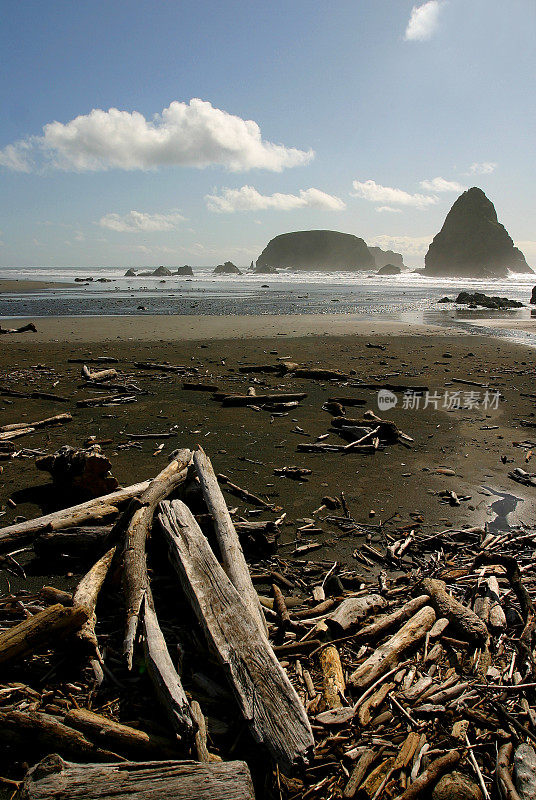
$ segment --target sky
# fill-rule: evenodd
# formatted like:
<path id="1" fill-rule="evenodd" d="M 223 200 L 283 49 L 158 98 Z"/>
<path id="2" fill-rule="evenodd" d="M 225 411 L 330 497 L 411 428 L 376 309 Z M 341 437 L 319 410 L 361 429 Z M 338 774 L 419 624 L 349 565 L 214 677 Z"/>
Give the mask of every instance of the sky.
<path id="1" fill-rule="evenodd" d="M 255 259 L 273 236 L 287 231 L 320 228 L 354 233 L 369 243 L 401 252 L 408 266 L 420 266 L 452 203 L 466 187 L 480 186 L 494 203 L 500 220 L 536 268 L 536 170 L 535 149 L 536 3 L 532 0 L 409 0 L 280 1 L 132 0 L 0 0 L 0 267 L 71 266 L 213 265 L 229 259 L 242 267 Z"/>

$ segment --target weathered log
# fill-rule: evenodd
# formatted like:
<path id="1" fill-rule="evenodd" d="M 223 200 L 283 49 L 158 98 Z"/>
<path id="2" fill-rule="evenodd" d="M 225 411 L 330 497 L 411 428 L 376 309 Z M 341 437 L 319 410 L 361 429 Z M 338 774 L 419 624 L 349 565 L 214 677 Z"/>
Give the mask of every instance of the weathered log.
<path id="1" fill-rule="evenodd" d="M 371 638 L 384 633 L 393 627 L 413 616 L 417 611 L 428 603 L 429 599 L 428 595 L 421 595 L 412 599 L 391 613 L 381 617 L 376 621 L 360 629 L 356 632 L 356 636 L 360 638 Z"/>
<path id="2" fill-rule="evenodd" d="M 171 761 L 125 762 L 118 764 L 78 764 L 64 761 L 56 754 L 42 760 L 27 773 L 20 794 L 20 800 L 56 800 L 59 796 L 68 797 L 72 800 L 92 800 L 97 797 L 103 800 L 150 800 L 161 797 L 178 800 L 254 800 L 252 781 L 247 765 L 240 761 L 203 764 L 193 761 Z"/>
<path id="3" fill-rule="evenodd" d="M 53 425 L 66 423 L 72 420 L 72 415 L 68 413 L 63 413 L 41 420 L 30 422 L 13 423 L 6 425 L 0 427 L 0 432 L 14 431 L 27 428 L 31 428 L 36 429 Z"/>
<path id="4" fill-rule="evenodd" d="M 349 683 L 354 686 L 365 689 L 384 673 L 391 669 L 397 662 L 400 655 L 407 649 L 416 645 L 426 634 L 430 630 L 436 619 L 436 614 L 431 606 L 424 606 L 389 639 L 378 647 L 363 664 L 358 667 L 350 676 Z"/>
<path id="5" fill-rule="evenodd" d="M 218 562 L 189 509 L 179 501 L 161 503 L 158 518 L 170 547 L 170 555 L 181 582 L 212 649 L 225 670 L 241 711 L 257 741 L 262 743 L 283 770 L 288 770 L 306 761 L 313 746 L 313 737 L 309 722 L 299 699 L 258 625 Z"/>
<path id="6" fill-rule="evenodd" d="M 69 711 L 65 716 L 63 721 L 68 726 L 83 733 L 88 739 L 108 748 L 114 752 L 120 753 L 134 758 L 139 757 L 172 758 L 177 755 L 177 742 L 158 735 L 125 725 L 84 708 L 77 708 Z"/>
<path id="7" fill-rule="evenodd" d="M 119 404 L 132 402 L 136 402 L 136 398 L 135 395 L 118 394 L 112 395 L 105 395 L 79 400 L 76 403 L 77 407 L 84 408 L 88 408 L 111 404 Z"/>
<path id="8" fill-rule="evenodd" d="M 21 327 L 13 329 L 3 328 L 0 324 L 0 334 L 9 334 L 20 333 L 29 331 L 33 332 L 37 332 L 37 328 L 32 322 Z"/>
<path id="9" fill-rule="evenodd" d="M 84 449 L 76 449 L 66 445 L 52 454 L 36 459 L 35 464 L 36 468 L 47 472 L 51 475 L 54 485 L 64 492 L 81 494 L 90 498 L 94 498 L 113 491 L 118 485 L 116 478 L 110 473 L 111 463 L 107 457 L 101 453 L 101 448 L 97 445 Z"/>
<path id="10" fill-rule="evenodd" d="M 497 758 L 497 780 L 502 797 L 506 800 L 522 800 L 519 795 L 513 782 L 510 770 L 510 763 L 512 758 L 513 748 L 513 743 L 511 741 L 503 743 L 498 751 Z"/>
<path id="11" fill-rule="evenodd" d="M 75 527 L 64 530 L 38 534 L 33 544 L 34 552 L 38 558 L 46 560 L 54 560 L 63 554 L 76 558 L 85 557 L 98 551 L 102 546 L 111 530 L 111 526 L 107 525 L 101 526 L 85 526 Z"/>
<path id="12" fill-rule="evenodd" d="M 380 594 L 371 594 L 360 597 L 350 597 L 345 599 L 326 619 L 327 624 L 334 636 L 340 636 L 354 627 L 368 615 L 376 613 L 387 605 L 387 601 Z"/>
<path id="13" fill-rule="evenodd" d="M 196 725 L 192 717 L 191 710 L 180 679 L 169 653 L 165 640 L 159 625 L 150 588 L 147 587 L 144 603 L 143 614 L 144 646 L 145 660 L 149 676 L 155 688 L 157 696 L 161 703 L 174 730 L 181 736 L 188 740 L 195 734 Z"/>
<path id="14" fill-rule="evenodd" d="M 419 776 L 396 800 L 414 800 L 422 795 L 427 790 L 445 773 L 453 769 L 461 760 L 462 753 L 457 750 L 452 750 L 445 755 L 440 757 L 433 761 Z"/>
<path id="15" fill-rule="evenodd" d="M 0 442 L 9 442 L 15 439 L 34 432 L 36 428 L 30 427 L 26 427 L 24 428 L 18 428 L 14 430 L 5 432 L 0 434 Z"/>
<path id="16" fill-rule="evenodd" d="M 96 746 L 80 732 L 66 725 L 52 715 L 40 712 L 12 710 L 0 713 L 0 742 L 11 747 L 21 748 L 25 759 L 29 749 L 40 753 L 52 751 L 66 756 L 83 760 L 104 761 L 113 761 L 120 760 L 119 756 L 114 753 Z"/>
<path id="17" fill-rule="evenodd" d="M 343 670 L 338 650 L 334 645 L 330 645 L 320 650 L 319 659 L 323 677 L 323 695 L 327 706 L 332 709 L 339 708 L 343 706 L 341 695 L 343 698 L 346 687 Z"/>
<path id="18" fill-rule="evenodd" d="M 62 638 L 66 635 L 80 628 L 88 620 L 89 613 L 87 609 L 81 606 L 66 607 L 60 604 L 55 604 L 14 626 L 0 632 L 0 663 L 4 664 L 18 660 L 32 653 L 43 646 L 50 646 L 55 638 Z"/>
<path id="19" fill-rule="evenodd" d="M 300 401 L 307 397 L 307 393 L 280 393 L 276 394 L 269 394 L 250 396 L 252 395 L 227 395 L 222 398 L 222 402 L 223 406 L 245 406 L 253 404 L 258 405 L 262 405 L 266 403 L 283 403 L 287 402 Z"/>
<path id="20" fill-rule="evenodd" d="M 218 482 L 226 486 L 227 489 L 230 493 L 256 505 L 266 508 L 271 509 L 274 507 L 256 495 L 230 481 L 228 477 L 218 472 L 217 477 Z"/>
<path id="21" fill-rule="evenodd" d="M 356 794 L 358 789 L 370 768 L 378 756 L 378 750 L 371 748 L 367 748 L 361 755 L 350 776 L 343 792 L 343 798 L 346 800 L 352 800 Z"/>
<path id="22" fill-rule="evenodd" d="M 107 551 L 92 567 L 80 581 L 73 595 L 73 605 L 83 607 L 87 609 L 89 616 L 87 620 L 77 632 L 76 638 L 87 646 L 93 656 L 100 662 L 102 661 L 95 629 L 97 619 L 95 611 L 99 592 L 103 584 L 116 551 L 115 545 Z"/>
<path id="23" fill-rule="evenodd" d="M 472 640 L 484 644 L 489 638 L 487 627 L 473 611 L 447 593 L 445 582 L 437 579 L 424 578 L 421 583 L 422 589 L 429 595 L 431 603 L 439 617 L 447 618 L 452 625 L 459 633 Z"/>
<path id="24" fill-rule="evenodd" d="M 181 365 L 173 365 L 165 363 L 143 362 L 135 362 L 134 366 L 139 369 L 143 369 L 167 372 L 198 372 L 197 368 Z"/>
<path id="25" fill-rule="evenodd" d="M 124 654 L 127 660 L 128 668 L 132 668 L 134 644 L 144 596 L 149 584 L 146 555 L 146 542 L 153 520 L 155 510 L 159 502 L 167 497 L 169 493 L 185 480 L 192 454 L 190 450 L 179 450 L 175 457 L 152 481 L 140 499 L 140 505 L 134 512 L 130 520 L 125 536 L 125 544 L 123 556 L 123 579 L 125 590 L 127 610 L 124 643 Z"/>
<path id="26" fill-rule="evenodd" d="M 86 381 L 100 381 L 105 382 L 112 379 L 116 378 L 118 374 L 116 369 L 112 368 L 93 372 L 84 364 L 82 368 L 82 375 Z"/>
<path id="27" fill-rule="evenodd" d="M 214 521 L 214 529 L 218 542 L 222 559 L 223 569 L 235 587 L 245 605 L 256 619 L 262 632 L 267 634 L 267 629 L 265 619 L 261 609 L 258 596 L 253 586 L 250 574 L 241 545 L 215 474 L 210 460 L 201 448 L 194 452 L 193 461 L 206 505 Z"/>
<path id="28" fill-rule="evenodd" d="M 56 531 L 75 526 L 91 520 L 99 519 L 117 512 L 116 506 L 143 493 L 149 485 L 151 481 L 144 481 L 83 503 L 33 519 L 0 528 L 0 549 L 10 548 L 12 544 L 28 540 L 36 533 L 52 530 Z"/>
<path id="29" fill-rule="evenodd" d="M 337 445 L 324 443 L 320 442 L 321 443 L 301 443 L 297 445 L 297 452 L 319 452 L 317 453 L 329 452 L 354 453 L 367 454 L 371 455 L 377 452 L 378 448 L 373 445 L 354 445 L 349 449 L 344 445 Z"/>

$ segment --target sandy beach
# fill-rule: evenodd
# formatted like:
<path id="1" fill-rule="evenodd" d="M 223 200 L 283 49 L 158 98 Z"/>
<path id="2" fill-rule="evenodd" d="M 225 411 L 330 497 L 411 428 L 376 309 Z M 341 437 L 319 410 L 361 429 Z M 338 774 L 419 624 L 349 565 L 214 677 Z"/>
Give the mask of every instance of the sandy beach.
<path id="1" fill-rule="evenodd" d="M 277 503 L 289 515 L 282 541 L 295 540 L 297 520 L 309 518 L 324 496 L 344 493 L 353 515 L 362 521 L 392 518 L 409 523 L 418 516 L 424 529 L 434 531 L 452 525 L 492 523 L 497 517 L 491 506 L 502 494 L 516 496 L 508 523 L 534 522 L 533 489 L 513 482 L 507 474 L 516 465 L 530 470 L 525 461 L 527 449 L 513 444 L 534 438 L 531 429 L 520 426 L 520 419 L 535 420 L 533 390 L 535 373 L 529 348 L 483 337 L 453 335 L 446 329 L 322 315 L 303 317 L 169 317 L 37 319 L 38 332 L 6 336 L 0 357 L 0 386 L 22 392 L 38 389 L 67 397 L 67 403 L 2 396 L 0 402 L 2 424 L 42 418 L 68 410 L 74 415 L 71 424 L 38 430 L 19 441 L 21 446 L 52 452 L 65 443 L 82 448 L 90 434 L 108 441 L 102 446 L 119 481 L 125 485 L 157 474 L 175 447 L 203 445 L 219 469 L 237 483 Z M 334 453 L 310 454 L 296 452 L 299 442 L 312 442 L 330 430 L 330 414 L 321 408 L 328 397 L 353 396 L 365 400 L 363 408 L 346 408 L 348 417 L 359 417 L 367 407 L 395 423 L 416 441 L 409 449 L 396 444 L 373 456 Z M 167 362 L 196 368 L 195 379 L 213 384 L 225 392 L 245 393 L 250 385 L 261 391 L 298 391 L 308 393 L 304 401 L 281 418 L 250 408 L 224 408 L 206 392 L 183 391 L 180 375 L 135 368 L 135 362 Z M 32 459 L 5 460 L 0 495 L 6 525 L 20 514 L 36 517 L 51 501 L 45 475 L 36 470 Z M 115 357 L 120 375 L 146 391 L 132 404 L 105 408 L 77 408 L 76 401 L 99 393 L 83 385 L 80 363 L 69 363 L 69 359 L 93 359 L 102 356 Z M 303 366 L 343 370 L 350 377 L 339 381 L 242 374 L 239 367 L 250 364 L 275 364 L 286 358 Z M 396 408 L 380 413 L 376 389 L 351 386 L 360 380 L 379 388 L 386 383 L 425 385 L 438 401 L 407 408 L 400 392 Z M 321 558 L 351 560 L 355 542 L 323 525 Z M 294 465 L 313 470 L 307 483 L 274 476 L 274 469 Z M 481 404 L 471 408 L 444 408 L 444 397 L 457 391 L 462 400 L 474 391 Z M 173 439 L 140 440 L 139 446 L 124 448 L 131 438 L 125 434 L 164 433 L 175 433 Z M 487 383 L 505 396 L 494 408 L 481 405 Z M 440 491 L 453 491 L 469 498 L 456 507 L 442 501 Z M 247 505 L 235 501 L 247 518 Z M 332 432 L 327 441 L 341 442 Z M 444 467 L 454 474 L 435 473 Z"/>
<path id="2" fill-rule="evenodd" d="M 5 293 L 29 293 L 51 289 L 60 289 L 77 285 L 70 283 L 47 281 L 37 281 L 24 279 L 16 280 L 0 280 L 0 294 Z"/>

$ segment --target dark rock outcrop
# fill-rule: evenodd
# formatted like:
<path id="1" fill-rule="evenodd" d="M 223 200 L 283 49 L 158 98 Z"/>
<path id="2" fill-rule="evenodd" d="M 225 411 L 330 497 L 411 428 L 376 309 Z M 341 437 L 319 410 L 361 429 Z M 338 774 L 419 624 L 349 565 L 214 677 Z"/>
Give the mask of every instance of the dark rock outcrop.
<path id="1" fill-rule="evenodd" d="M 510 309 L 524 307 L 523 303 L 503 297 L 491 296 L 478 292 L 472 293 L 466 291 L 462 291 L 458 295 L 455 302 L 459 304 L 466 304 L 470 307 L 482 307 L 495 310 L 502 309 Z"/>
<path id="2" fill-rule="evenodd" d="M 520 250 L 515 247 L 511 238 L 502 224 L 498 222 L 494 205 L 479 188 L 473 187 L 465 192 L 456 200 L 448 214 L 441 230 L 434 238 L 425 257 L 425 275 L 440 276 L 505 277 L 509 271 L 519 273 L 532 272 Z"/>
<path id="3" fill-rule="evenodd" d="M 172 274 L 171 270 L 163 266 L 159 266 L 152 274 L 157 277 L 164 276 L 171 276 Z"/>
<path id="4" fill-rule="evenodd" d="M 398 266 L 401 271 L 404 267 L 403 256 L 391 250 L 384 251 L 380 247 L 374 246 L 370 246 L 368 248 L 374 259 L 377 268 L 381 268 L 388 265 Z"/>
<path id="5" fill-rule="evenodd" d="M 184 265 L 184 266 L 178 268 L 175 274 L 181 276 L 185 276 L 185 275 L 189 276 L 193 276 L 193 271 L 192 267 L 188 265 Z"/>
<path id="6" fill-rule="evenodd" d="M 532 292 L 531 298 L 530 300 L 530 304 L 536 304 L 536 286 L 534 286 Z"/>
<path id="7" fill-rule="evenodd" d="M 267 267 L 276 267 L 303 270 L 358 270 L 375 268 L 375 262 L 364 240 L 353 235 L 327 230 L 312 230 L 281 234 L 270 241 L 257 260 L 257 269 Z"/>
<path id="8" fill-rule="evenodd" d="M 241 275 L 242 273 L 238 268 L 238 267 L 231 262 L 227 261 L 222 264 L 215 267 L 213 274 L 215 275 L 224 274 L 234 274 Z"/>
<path id="9" fill-rule="evenodd" d="M 394 275 L 400 274 L 402 271 L 400 267 L 393 264 L 387 264 L 378 270 L 377 275 L 385 276 Z"/>
<path id="10" fill-rule="evenodd" d="M 257 265 L 254 270 L 253 270 L 255 274 L 277 274 L 277 270 L 275 267 L 267 265 Z"/>
<path id="11" fill-rule="evenodd" d="M 125 274 L 125 277 L 135 277 L 137 274 L 136 270 L 132 268 L 131 268 L 127 270 Z"/>

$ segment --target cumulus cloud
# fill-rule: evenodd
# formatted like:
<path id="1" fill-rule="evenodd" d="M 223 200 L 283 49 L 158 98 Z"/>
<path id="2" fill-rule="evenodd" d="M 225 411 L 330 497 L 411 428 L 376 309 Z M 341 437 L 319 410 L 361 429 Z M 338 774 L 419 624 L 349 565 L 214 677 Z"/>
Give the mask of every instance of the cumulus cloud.
<path id="1" fill-rule="evenodd" d="M 441 193 L 450 192 L 460 192 L 465 191 L 466 187 L 455 181 L 450 181 L 441 177 L 437 177 L 431 180 L 424 180 L 420 182 L 420 187 L 425 190 Z"/>
<path id="2" fill-rule="evenodd" d="M 255 168 L 279 172 L 286 168 L 306 164 L 315 156 L 312 150 L 306 151 L 263 140 L 259 124 L 216 108 L 209 102 L 194 98 L 189 103 L 174 101 L 150 120 L 138 111 L 130 112 L 112 108 L 107 111 L 95 109 L 64 124 L 56 121 L 43 126 L 43 136 L 35 136 L 12 144 L 0 151 L 0 164 L 14 170 L 29 171 L 42 160 L 56 168 L 72 171 L 100 171 L 114 168 L 126 170 L 146 170 L 166 166 L 180 166 L 202 168 L 212 165 L 219 165 L 231 171 L 245 171 Z"/>
<path id="3" fill-rule="evenodd" d="M 497 164 L 493 162 L 474 162 L 469 169 L 469 174 L 481 174 L 479 175 L 487 174 L 491 174 L 497 168 Z"/>
<path id="4" fill-rule="evenodd" d="M 154 232 L 169 231 L 176 228 L 177 224 L 181 222 L 185 219 L 181 214 L 176 211 L 169 212 L 165 214 L 151 214 L 133 210 L 122 216 L 116 213 L 110 213 L 102 217 L 99 221 L 99 225 L 117 232 Z"/>
<path id="5" fill-rule="evenodd" d="M 430 0 L 421 5 L 413 7 L 411 13 L 406 29 L 404 37 L 406 41 L 424 41 L 430 39 L 437 29 L 441 10 L 443 3 L 438 0 Z"/>
<path id="6" fill-rule="evenodd" d="M 300 190 L 298 194 L 291 194 L 275 193 L 271 195 L 262 195 L 252 186 L 245 185 L 238 189 L 224 188 L 219 195 L 215 194 L 205 196 L 207 207 L 211 212 L 226 213 L 232 213 L 238 211 L 257 211 L 270 209 L 279 210 L 291 210 L 305 208 L 318 208 L 337 211 L 345 209 L 346 205 L 341 199 L 315 188 Z"/>
<path id="7" fill-rule="evenodd" d="M 406 206 L 410 206 L 421 209 L 425 208 L 438 202 L 438 198 L 432 195 L 412 194 L 397 188 L 383 186 L 372 180 L 362 182 L 354 179 L 353 184 L 354 191 L 353 196 L 386 206 L 401 205 Z"/>

